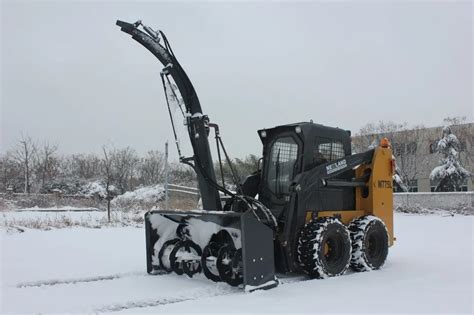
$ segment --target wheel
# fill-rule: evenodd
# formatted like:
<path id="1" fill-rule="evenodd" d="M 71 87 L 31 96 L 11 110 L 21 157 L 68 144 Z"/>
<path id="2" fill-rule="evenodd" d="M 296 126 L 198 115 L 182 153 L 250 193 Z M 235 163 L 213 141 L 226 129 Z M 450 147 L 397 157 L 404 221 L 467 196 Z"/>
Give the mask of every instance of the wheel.
<path id="1" fill-rule="evenodd" d="M 202 252 L 201 248 L 195 243 L 190 240 L 186 240 L 177 242 L 169 256 L 170 264 L 171 268 L 176 274 L 181 275 L 184 273 L 191 277 L 195 274 L 201 271 L 201 265 L 200 263 Z"/>
<path id="2" fill-rule="evenodd" d="M 374 270 L 381 268 L 385 263 L 388 252 L 388 245 L 389 239 L 388 232 L 385 225 L 382 220 L 374 216 L 369 215 L 355 219 L 349 226 L 352 243 L 351 268 L 356 271 L 360 272 Z"/>
<path id="3" fill-rule="evenodd" d="M 216 264 L 218 269 L 220 278 L 227 283 L 232 286 L 237 286 L 243 283 L 242 266 L 242 249 L 237 250 L 230 245 L 226 245 L 221 247 L 219 251 Z"/>
<path id="4" fill-rule="evenodd" d="M 158 254 L 159 262 L 160 266 L 163 270 L 167 272 L 171 272 L 172 270 L 170 262 L 170 254 L 174 247 L 174 245 L 180 241 L 179 239 L 173 239 L 166 241 L 162 246 Z"/>
<path id="5" fill-rule="evenodd" d="M 201 257 L 201 264 L 204 275 L 209 279 L 215 282 L 221 281 L 220 275 L 219 277 L 219 272 L 216 265 L 219 248 L 219 244 L 215 242 L 211 242 L 203 249 L 203 253 Z"/>
<path id="6" fill-rule="evenodd" d="M 332 217 L 322 217 L 311 221 L 304 226 L 300 233 L 297 246 L 297 259 L 304 272 L 308 274 L 311 278 L 324 278 L 342 275 L 346 271 L 349 266 L 351 257 L 351 245 L 350 234 L 346 226 L 337 219 Z"/>

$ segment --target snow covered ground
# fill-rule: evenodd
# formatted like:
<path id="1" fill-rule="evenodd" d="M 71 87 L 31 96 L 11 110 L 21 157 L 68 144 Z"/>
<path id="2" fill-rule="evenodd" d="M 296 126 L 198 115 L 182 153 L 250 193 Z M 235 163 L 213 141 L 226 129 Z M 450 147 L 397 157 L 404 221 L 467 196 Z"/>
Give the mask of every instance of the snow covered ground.
<path id="1" fill-rule="evenodd" d="M 97 208 L 87 207 L 76 207 L 66 206 L 56 207 L 58 206 L 46 208 L 41 208 L 37 206 L 33 206 L 35 207 L 16 209 L 13 211 L 28 211 L 49 212 L 70 212 L 74 211 L 81 212 L 105 211 Z"/>
<path id="2" fill-rule="evenodd" d="M 387 263 L 382 270 L 366 273 L 349 273 L 341 277 L 322 280 L 307 280 L 302 276 L 281 276 L 281 285 L 271 290 L 246 293 L 221 283 L 213 283 L 200 276 L 191 279 L 173 274 L 152 276 L 145 274 L 144 230 L 140 228 L 126 227 L 115 227 L 96 229 L 78 227 L 46 231 L 28 230 L 23 233 L 7 233 L 1 230 L 1 288 L 0 313 L 58 313 L 79 312 L 172 313 L 179 312 L 224 313 L 274 312 L 279 313 L 297 312 L 314 313 L 460 313 L 473 314 L 473 234 L 474 216 L 411 215 L 397 214 L 395 223 L 397 242 L 391 249 Z"/>
<path id="3" fill-rule="evenodd" d="M 143 218 L 145 211 L 131 211 L 127 212 L 119 211 L 111 211 L 111 221 L 108 222 L 107 212 L 102 210 L 94 209 L 71 208 L 65 207 L 63 208 L 51 208 L 43 209 L 37 208 L 12 211 L 4 211 L 0 212 L 0 228 L 5 228 L 10 232 L 15 230 L 32 229 L 49 230 L 53 228 L 85 227 L 89 228 L 101 228 L 105 226 L 143 226 Z"/>

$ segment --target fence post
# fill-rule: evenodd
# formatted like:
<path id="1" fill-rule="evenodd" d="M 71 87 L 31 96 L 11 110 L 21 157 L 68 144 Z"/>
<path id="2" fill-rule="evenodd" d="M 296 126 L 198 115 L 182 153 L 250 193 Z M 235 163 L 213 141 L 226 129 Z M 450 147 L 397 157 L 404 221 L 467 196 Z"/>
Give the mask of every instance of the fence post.
<path id="1" fill-rule="evenodd" d="M 165 209 L 168 210 L 169 208 L 169 199 L 168 188 L 169 174 L 168 155 L 168 141 L 166 141 L 165 144 Z"/>

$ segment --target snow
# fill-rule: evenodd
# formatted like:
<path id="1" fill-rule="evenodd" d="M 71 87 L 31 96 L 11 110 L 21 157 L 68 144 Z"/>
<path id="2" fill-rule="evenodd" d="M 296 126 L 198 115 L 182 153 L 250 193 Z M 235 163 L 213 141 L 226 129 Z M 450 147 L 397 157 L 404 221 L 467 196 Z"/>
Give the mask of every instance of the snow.
<path id="1" fill-rule="evenodd" d="M 67 211 L 51 210 L 38 208 L 34 210 L 14 211 L 6 211 L 0 212 L 0 229 L 3 228 L 10 232 L 13 230 L 32 229 L 49 230 L 53 228 L 69 228 L 73 226 L 78 226 L 96 228 L 100 228 L 107 225 L 114 225 L 123 226 L 128 225 L 134 226 L 141 225 L 143 220 L 143 212 L 129 212 L 111 211 L 111 223 L 108 223 L 107 211 L 85 211 L 79 210 Z"/>
<path id="2" fill-rule="evenodd" d="M 246 292 L 250 292 L 264 288 L 266 288 L 271 287 L 278 283 L 278 280 L 271 280 L 257 286 L 247 285 L 244 287 L 244 291 Z"/>
<path id="3" fill-rule="evenodd" d="M 462 181 L 472 175 L 460 164 L 458 151 L 459 147 L 459 140 L 452 132 L 450 126 L 443 127 L 443 137 L 438 142 L 437 149 L 438 153 L 444 156 L 440 161 L 440 165 L 434 168 L 430 174 L 430 180 L 435 180 L 439 182 L 435 190 L 450 191 L 454 191 L 458 189 Z"/>
<path id="4" fill-rule="evenodd" d="M 0 222 L 4 223 L 9 221 L 32 220 L 40 219 L 45 221 L 52 220 L 59 218 L 66 217 L 72 220 L 83 220 L 87 219 L 94 220 L 99 220 L 108 214 L 104 211 L 64 211 L 66 212 L 58 211 L 46 211 L 49 209 L 42 209 L 38 208 L 37 210 L 29 211 L 30 210 L 14 211 L 5 211 L 0 214 Z"/>
<path id="5" fill-rule="evenodd" d="M 394 207 L 398 212 L 413 213 L 423 213 L 436 212 L 440 214 L 447 215 L 453 212 L 460 214 L 474 214 L 474 192 L 423 192 L 409 193 L 407 192 L 394 194 Z"/>
<path id="6" fill-rule="evenodd" d="M 381 270 L 362 273 L 348 273 L 344 276 L 320 280 L 308 280 L 303 276 L 278 275 L 281 285 L 271 290 L 246 293 L 241 289 L 231 287 L 223 283 L 214 283 L 199 275 L 190 278 L 173 274 L 151 276 L 145 273 L 145 240 L 143 228 L 126 227 L 93 229 L 83 228 L 58 229 L 49 231 L 29 230 L 23 233 L 9 234 L 0 230 L 1 252 L 1 288 L 0 313 L 69 313 L 73 312 L 90 313 L 98 312 L 165 313 L 201 312 L 212 313 L 316 313 L 460 313 L 473 314 L 473 234 L 474 216 L 448 216 L 395 214 L 395 225 L 396 243 L 390 250 L 387 262 Z"/>
<path id="7" fill-rule="evenodd" d="M 14 211 L 34 211 L 49 212 L 53 212 L 57 211 L 57 212 L 78 211 L 82 212 L 93 211 L 104 211 L 97 208 L 85 207 L 75 207 L 67 206 L 57 207 L 41 208 L 37 206 L 26 208 L 21 209 L 17 209 Z"/>
<path id="8" fill-rule="evenodd" d="M 164 195 L 164 189 L 162 185 L 156 185 L 152 186 L 147 186 L 139 188 L 133 191 L 126 192 L 123 194 L 118 196 L 112 200 L 112 204 L 124 202 L 142 201 L 147 202 L 151 202 L 158 201 L 162 199 Z"/>
<path id="9" fill-rule="evenodd" d="M 189 230 L 192 240 L 198 244 L 203 249 L 209 242 L 213 234 L 217 233 L 223 228 L 219 225 L 212 222 L 206 222 L 195 218 L 191 218 L 187 221 Z M 239 229 L 227 227 L 223 229 L 230 233 L 229 234 L 232 238 L 235 248 L 237 249 L 241 248 L 241 234 Z"/>
<path id="10" fill-rule="evenodd" d="M 176 230 L 179 224 L 159 214 L 152 214 L 149 218 L 152 228 L 156 230 L 159 236 L 158 240 L 154 245 L 155 252 L 152 259 L 153 259 L 154 264 L 157 264 L 159 250 L 166 241 L 176 238 Z M 203 249 L 209 242 L 213 234 L 217 233 L 223 228 L 215 223 L 203 221 L 195 218 L 190 218 L 186 220 L 187 224 L 186 229 L 192 240 Z M 240 230 L 228 227 L 226 229 L 233 240 L 236 248 L 241 248 L 241 237 Z M 219 214 L 223 214 L 221 211 Z M 202 212 L 200 211 L 196 213 Z"/>
<path id="11" fill-rule="evenodd" d="M 85 195 L 86 196 L 92 197 L 99 196 L 103 198 L 105 198 L 107 194 L 106 188 L 104 184 L 100 181 L 93 181 L 95 182 L 90 182 L 85 185 L 81 190 L 81 193 Z M 110 191 L 116 190 L 115 187 L 110 187 Z"/>

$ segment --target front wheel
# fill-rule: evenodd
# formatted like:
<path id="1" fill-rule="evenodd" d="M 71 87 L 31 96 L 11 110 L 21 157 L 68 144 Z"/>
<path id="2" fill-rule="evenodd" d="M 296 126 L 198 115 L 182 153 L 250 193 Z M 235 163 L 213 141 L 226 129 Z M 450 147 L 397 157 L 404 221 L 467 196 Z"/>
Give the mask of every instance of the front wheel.
<path id="1" fill-rule="evenodd" d="M 351 242 L 349 232 L 345 225 L 335 218 L 331 217 L 322 217 L 311 221 L 305 225 L 301 231 L 298 241 L 297 250 L 297 257 L 304 272 L 308 274 L 311 278 L 324 278 L 342 275 L 346 271 L 349 266 L 351 257 Z"/>
<path id="2" fill-rule="evenodd" d="M 359 272 L 380 269 L 385 263 L 388 252 L 388 248 L 389 236 L 385 225 L 382 220 L 374 216 L 368 215 L 356 219 L 350 223 L 349 228 L 352 242 L 351 267 L 354 270 Z"/>

